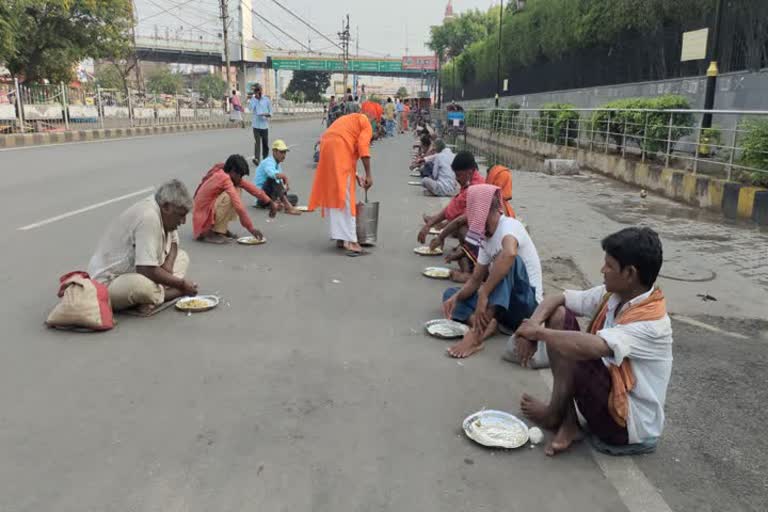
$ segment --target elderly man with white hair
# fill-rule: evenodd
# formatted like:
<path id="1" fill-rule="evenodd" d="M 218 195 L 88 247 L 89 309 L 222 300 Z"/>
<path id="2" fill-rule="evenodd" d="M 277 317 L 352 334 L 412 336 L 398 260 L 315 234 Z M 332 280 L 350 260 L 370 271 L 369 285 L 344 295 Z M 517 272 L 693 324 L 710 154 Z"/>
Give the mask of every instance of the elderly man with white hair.
<path id="1" fill-rule="evenodd" d="M 193 202 L 184 184 L 174 179 L 161 185 L 153 196 L 134 204 L 113 221 L 100 241 L 88 267 L 91 277 L 107 285 L 113 310 L 117 311 L 132 309 L 139 315 L 148 316 L 157 311 L 158 306 L 182 296 L 197 294 L 197 284 L 185 278 L 189 260 L 187 253 L 179 248 L 178 226 L 185 223 L 186 216 L 193 206 Z"/>

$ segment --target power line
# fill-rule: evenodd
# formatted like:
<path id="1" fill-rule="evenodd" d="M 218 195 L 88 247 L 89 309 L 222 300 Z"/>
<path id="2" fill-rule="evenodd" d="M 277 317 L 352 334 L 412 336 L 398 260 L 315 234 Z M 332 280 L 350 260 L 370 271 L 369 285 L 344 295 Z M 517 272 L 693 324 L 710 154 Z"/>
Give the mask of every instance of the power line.
<path id="1" fill-rule="evenodd" d="M 152 14 L 146 17 L 141 20 L 136 21 L 145 21 L 147 20 L 165 13 L 171 13 L 168 11 L 179 8 L 196 0 L 186 0 L 186 1 L 172 5 L 171 7 L 166 8 L 162 8 L 162 6 L 155 4 L 157 7 L 162 9 L 161 11 Z"/>
<path id="2" fill-rule="evenodd" d="M 303 24 L 322 37 L 341 50 L 344 51 L 344 48 L 324 34 L 318 30 L 302 18 L 276 0 L 271 0 L 276 4 L 282 9 L 298 20 Z"/>
<path id="3" fill-rule="evenodd" d="M 182 22 L 187 25 L 193 25 L 192 27 L 188 27 L 192 30 L 198 30 L 202 32 L 207 33 L 207 31 L 200 28 L 205 25 L 209 25 L 211 21 L 207 21 L 196 25 L 192 22 L 189 21 L 182 18 L 178 15 L 174 13 L 170 12 L 170 8 L 163 11 L 166 13 Z M 162 5 L 159 4 L 153 0 L 147 0 L 152 4 L 162 9 Z M 210 35 L 216 35 L 215 33 Z"/>
<path id="4" fill-rule="evenodd" d="M 256 12 L 255 10 L 251 9 L 251 12 L 256 16 L 265 22 L 270 25 L 289 38 L 295 42 L 301 47 L 305 49 L 310 52 L 312 50 L 303 43 L 266 18 Z"/>

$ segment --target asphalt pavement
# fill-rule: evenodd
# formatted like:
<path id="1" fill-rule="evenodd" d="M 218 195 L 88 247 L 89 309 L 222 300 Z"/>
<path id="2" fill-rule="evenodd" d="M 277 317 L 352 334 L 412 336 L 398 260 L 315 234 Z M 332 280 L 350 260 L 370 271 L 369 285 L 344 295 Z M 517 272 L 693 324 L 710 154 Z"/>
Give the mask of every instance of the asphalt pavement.
<path id="1" fill-rule="evenodd" d="M 515 411 L 523 390 L 545 397 L 549 388 L 540 373 L 521 369 L 499 359 L 505 338 L 496 337 L 485 351 L 461 363 L 444 355 L 445 343 L 424 336 L 422 322 L 438 316 L 444 283 L 421 277 L 421 269 L 438 261 L 413 255 L 420 213 L 438 209 L 444 200 L 424 197 L 406 182 L 410 137 L 382 141 L 373 148 L 371 200 L 380 201 L 379 243 L 369 256 L 351 259 L 335 249 L 319 213 L 269 220 L 263 210 L 248 209 L 269 242 L 262 246 L 210 246 L 192 241 L 189 222 L 182 230 L 182 245 L 191 255 L 189 275 L 204 291 L 222 296 L 222 306 L 208 313 L 188 316 L 169 309 L 147 320 L 120 316 L 115 330 L 99 334 L 76 334 L 47 330 L 42 324 L 55 299 L 59 275 L 85 266 L 108 222 L 169 177 L 182 179 L 192 191 L 209 167 L 232 153 L 254 154 L 250 130 L 220 130 L 0 152 L 0 211 L 7 222 L 0 228 L 3 348 L 0 364 L 0 510 L 5 511 L 425 511 L 766 510 L 765 419 L 766 325 L 713 315 L 682 324 L 675 320 L 677 362 L 668 407 L 669 431 L 656 455 L 620 460 L 617 467 L 601 463 L 584 444 L 553 460 L 540 448 L 500 451 L 482 449 L 462 436 L 461 419 L 482 407 Z M 561 235 L 566 216 L 601 217 L 600 231 L 620 225 L 610 205 L 584 202 L 573 191 L 590 192 L 585 180 L 553 181 L 534 173 L 515 173 L 516 199 L 540 249 L 549 290 L 594 280 L 595 226 L 585 220 L 582 241 Z M 310 155 L 321 130 L 319 120 L 273 125 L 270 136 L 294 145 L 284 165 L 302 205 L 307 203 L 313 169 Z M 630 191 L 609 189 L 616 198 Z M 749 293 L 761 297 L 759 282 Z"/>

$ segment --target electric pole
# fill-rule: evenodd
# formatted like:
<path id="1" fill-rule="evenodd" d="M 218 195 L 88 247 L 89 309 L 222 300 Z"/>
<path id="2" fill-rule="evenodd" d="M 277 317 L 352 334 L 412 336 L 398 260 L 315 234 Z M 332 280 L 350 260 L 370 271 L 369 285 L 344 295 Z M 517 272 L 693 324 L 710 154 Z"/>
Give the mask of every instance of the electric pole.
<path id="1" fill-rule="evenodd" d="M 356 59 L 359 59 L 359 26 L 357 26 L 356 29 Z M 358 84 L 358 80 L 359 80 L 357 72 L 355 72 L 353 78 L 353 85 L 354 93 L 357 94 Z"/>
<path id="2" fill-rule="evenodd" d="M 500 0 L 499 31 L 498 43 L 497 56 L 497 83 L 495 99 L 495 106 L 498 107 L 499 105 L 499 99 L 501 91 L 501 63 L 502 41 L 503 15 L 504 9 L 504 5 L 503 0 Z"/>
<path id="3" fill-rule="evenodd" d="M 137 11 L 135 1 L 132 0 L 132 14 L 131 37 L 133 46 L 130 58 L 132 64 L 134 68 L 137 89 L 141 94 L 144 90 L 144 83 L 141 68 L 136 49 L 136 35 L 135 28 L 138 23 Z M 126 79 L 126 93 L 128 93 L 128 84 Z"/>
<path id="4" fill-rule="evenodd" d="M 719 72 L 718 62 L 719 56 L 719 44 L 724 4 L 724 0 L 718 0 L 716 9 L 714 29 L 712 33 L 712 42 L 710 46 L 710 64 L 707 73 L 707 78 L 705 94 L 705 101 L 704 110 L 712 110 L 714 107 L 717 79 Z M 702 128 L 706 129 L 711 128 L 712 122 L 712 113 L 705 113 L 702 120 Z"/>
<path id="5" fill-rule="evenodd" d="M 349 63 L 349 45 L 350 41 L 349 18 L 348 13 L 346 16 L 346 23 L 342 19 L 342 31 L 338 33 L 339 39 L 340 37 L 343 53 L 342 57 L 343 59 L 343 81 L 344 95 L 346 95 Z"/>
<path id="6" fill-rule="evenodd" d="M 228 10 L 228 0 L 220 0 L 220 5 L 223 33 L 224 50 L 226 70 L 226 74 L 227 90 L 233 87 L 231 79 L 230 68 L 230 60 L 228 42 L 228 25 L 229 21 Z"/>

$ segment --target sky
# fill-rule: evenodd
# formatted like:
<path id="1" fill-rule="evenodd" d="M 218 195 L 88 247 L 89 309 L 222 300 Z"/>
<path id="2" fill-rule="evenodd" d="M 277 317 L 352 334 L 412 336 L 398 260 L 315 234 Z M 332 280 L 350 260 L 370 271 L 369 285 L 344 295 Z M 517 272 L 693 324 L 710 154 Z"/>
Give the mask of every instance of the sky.
<path id="1" fill-rule="evenodd" d="M 428 38 L 430 25 L 441 24 L 447 0 L 361 0 L 353 3 L 348 0 L 279 0 L 281 4 L 302 17 L 335 42 L 339 40 L 335 33 L 340 32 L 343 15 L 349 14 L 352 37 L 351 54 L 355 53 L 355 44 L 359 43 L 360 55 L 383 57 L 387 55 L 398 57 L 407 55 L 430 55 L 424 44 Z M 139 21 L 138 32 L 143 35 L 175 36 L 182 39 L 215 39 L 221 31 L 219 16 L 218 0 L 135 0 Z M 338 52 L 337 48 L 283 11 L 271 0 L 251 0 L 255 11 L 281 29 L 316 51 Z M 301 49 L 297 43 L 255 16 L 253 24 L 255 35 L 275 48 Z M 492 0 L 453 0 L 454 13 L 476 8 L 486 10 L 493 4 Z M 231 13 L 236 14 L 239 0 L 228 0 Z M 355 40 L 359 28 L 359 42 Z M 236 32 L 230 38 L 238 37 Z"/>

